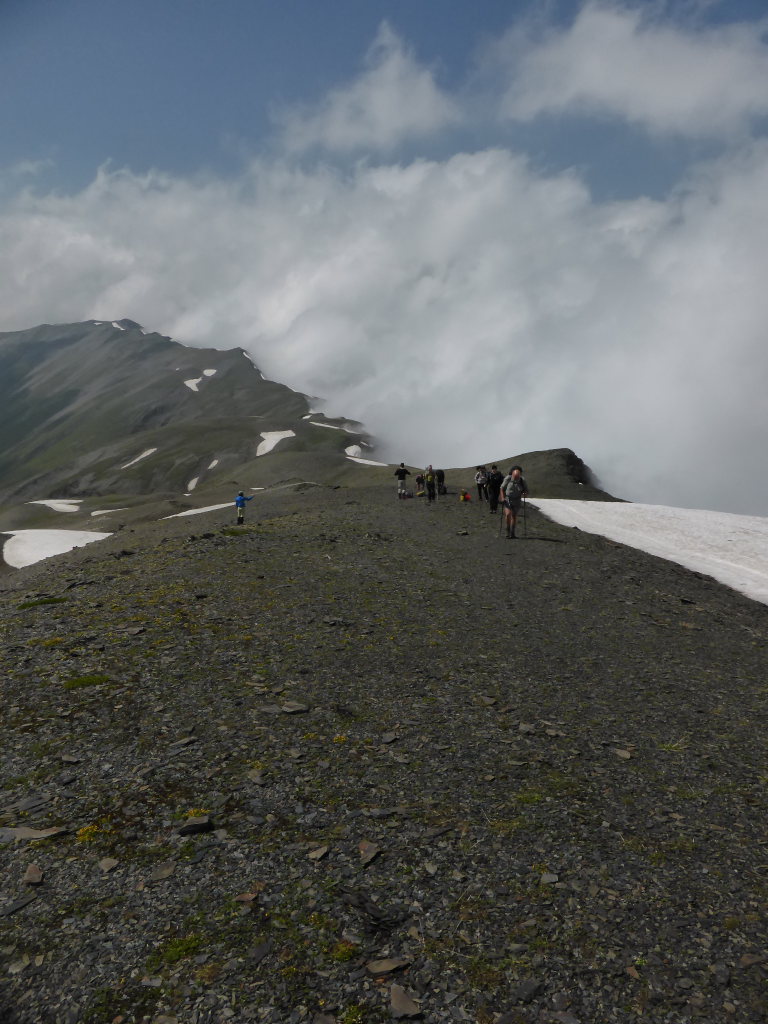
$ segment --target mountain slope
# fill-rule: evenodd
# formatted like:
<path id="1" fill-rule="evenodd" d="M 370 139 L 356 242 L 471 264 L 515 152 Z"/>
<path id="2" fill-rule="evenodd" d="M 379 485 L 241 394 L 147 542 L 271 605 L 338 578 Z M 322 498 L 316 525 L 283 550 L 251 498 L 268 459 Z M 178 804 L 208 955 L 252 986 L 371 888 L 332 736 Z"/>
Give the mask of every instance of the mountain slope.
<path id="1" fill-rule="evenodd" d="M 158 334 L 146 334 L 136 323 L 126 321 L 42 326 L 30 330 L 0 334 L 0 501 L 21 500 L 57 492 L 62 495 L 121 494 L 186 491 L 191 480 L 217 471 L 255 456 L 264 433 L 293 432 L 280 441 L 280 449 L 344 453 L 344 447 L 369 443 L 360 425 L 348 424 L 349 430 L 321 430 L 311 422 L 308 398 L 283 385 L 265 380 L 241 349 L 225 351 L 188 348 Z M 319 413 L 311 416 L 313 422 L 329 422 Z"/>

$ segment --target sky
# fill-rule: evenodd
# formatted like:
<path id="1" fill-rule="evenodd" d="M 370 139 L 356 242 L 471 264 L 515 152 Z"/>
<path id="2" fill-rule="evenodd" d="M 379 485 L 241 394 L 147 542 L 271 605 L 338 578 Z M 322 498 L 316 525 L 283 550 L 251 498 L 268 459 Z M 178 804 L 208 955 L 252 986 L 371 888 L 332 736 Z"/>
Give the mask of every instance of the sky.
<path id="1" fill-rule="evenodd" d="M 448 5 L 405 0 L 131 0 L 1 0 L 0 5 L 0 331 L 48 323 L 129 318 L 194 347 L 244 348 L 267 376 L 325 401 L 325 412 L 361 420 L 380 442 L 377 457 L 417 464 L 466 465 L 559 446 L 574 448 L 611 492 L 636 501 L 768 515 L 765 433 L 768 406 L 768 15 L 764 0 L 585 0 L 476 0 Z"/>

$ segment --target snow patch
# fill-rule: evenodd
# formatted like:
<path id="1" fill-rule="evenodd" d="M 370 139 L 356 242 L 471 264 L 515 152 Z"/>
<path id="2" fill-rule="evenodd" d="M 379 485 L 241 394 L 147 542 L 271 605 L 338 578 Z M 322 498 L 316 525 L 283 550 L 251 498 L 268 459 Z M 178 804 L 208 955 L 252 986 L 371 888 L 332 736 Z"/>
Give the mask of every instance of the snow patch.
<path id="1" fill-rule="evenodd" d="M 100 516 L 128 509 L 126 507 L 121 507 L 119 508 L 103 510 L 95 510 L 90 513 L 91 517 Z"/>
<path id="2" fill-rule="evenodd" d="M 340 426 L 322 422 L 311 421 L 312 425 L 341 431 L 351 434 L 355 434 L 359 432 L 351 427 L 344 426 Z"/>
<path id="3" fill-rule="evenodd" d="M 211 377 L 217 373 L 217 369 L 204 369 L 202 372 L 205 377 Z"/>
<path id="4" fill-rule="evenodd" d="M 356 457 L 358 458 L 362 456 L 362 448 L 358 445 L 352 445 L 344 449 L 346 454 L 346 455 L 350 457 Z"/>
<path id="5" fill-rule="evenodd" d="M 111 534 L 86 531 L 63 530 L 27 529 L 16 531 L 3 531 L 12 534 L 4 546 L 2 554 L 6 564 L 15 568 L 21 568 L 45 559 L 111 536 Z"/>
<path id="6" fill-rule="evenodd" d="M 185 379 L 184 384 L 194 392 L 198 392 L 198 386 L 202 381 L 202 377 L 199 378 L 186 380 Z"/>
<path id="7" fill-rule="evenodd" d="M 146 450 L 132 460 L 128 463 L 119 468 L 124 469 L 134 465 L 145 458 L 151 455 L 158 450 L 157 447 L 155 447 Z"/>
<path id="8" fill-rule="evenodd" d="M 365 465 L 384 467 L 388 467 L 389 464 L 376 461 L 353 456 L 347 454 L 347 459 L 354 462 Z"/>
<path id="9" fill-rule="evenodd" d="M 261 432 L 261 436 L 264 440 L 258 445 L 256 452 L 256 456 L 264 455 L 273 450 L 280 440 L 295 436 L 295 432 L 290 429 L 285 431 L 265 432 Z"/>
<path id="10" fill-rule="evenodd" d="M 121 325 L 117 322 L 113 320 L 112 325 L 113 327 L 122 331 L 126 331 L 126 328 Z"/>
<path id="11" fill-rule="evenodd" d="M 57 512 L 79 512 L 78 506 L 82 503 L 83 499 L 49 499 L 47 500 L 38 500 L 27 502 L 29 504 L 37 504 L 44 505 Z"/>
<path id="12" fill-rule="evenodd" d="M 172 518 L 190 516 L 234 506 L 232 502 L 228 502 L 205 507 L 190 509 L 177 513 L 168 516 L 162 517 L 163 520 Z"/>
<path id="13" fill-rule="evenodd" d="M 704 573 L 757 601 L 768 604 L 768 518 L 705 510 L 684 509 L 635 503 L 622 503 L 556 499 L 535 499 L 535 505 L 556 522 L 597 534 L 677 563 L 691 570 Z"/>
<path id="14" fill-rule="evenodd" d="M 199 477 L 193 477 L 188 483 L 188 493 L 191 493 L 195 488 L 199 480 Z"/>
<path id="15" fill-rule="evenodd" d="M 216 458 L 211 461 L 207 468 L 209 470 L 214 469 L 219 463 L 219 459 Z"/>

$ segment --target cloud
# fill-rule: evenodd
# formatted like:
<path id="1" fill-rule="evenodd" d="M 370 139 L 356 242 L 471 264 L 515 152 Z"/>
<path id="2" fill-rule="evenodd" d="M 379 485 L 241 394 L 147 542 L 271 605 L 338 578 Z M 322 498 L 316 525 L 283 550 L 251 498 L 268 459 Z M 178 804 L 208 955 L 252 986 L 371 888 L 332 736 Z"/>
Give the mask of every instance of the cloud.
<path id="1" fill-rule="evenodd" d="M 755 215 L 768 196 L 768 146 L 756 144 L 701 169 L 667 202 L 596 203 L 576 174 L 541 176 L 521 157 L 497 149 L 398 166 L 359 166 L 351 174 L 326 167 L 300 170 L 280 162 L 256 161 L 240 181 L 191 180 L 102 169 L 90 187 L 73 196 L 21 196 L 0 217 L 0 303 L 4 330 L 51 322 L 127 316 L 192 345 L 246 348 L 267 374 L 305 392 L 328 398 L 332 412 L 361 419 L 383 440 L 392 459 L 458 465 L 554 446 L 572 446 L 599 471 L 607 485 L 634 499 L 766 512 L 768 492 L 762 471 L 768 305 L 764 276 L 768 221 Z"/>
<path id="2" fill-rule="evenodd" d="M 501 117 L 526 122 L 542 115 L 582 114 L 618 117 L 654 133 L 670 133 L 687 137 L 728 137 L 743 131 L 752 119 L 768 116 L 768 23 L 740 23 L 695 29 L 660 20 L 657 4 L 632 6 L 591 2 L 584 5 L 568 28 L 515 27 L 487 58 L 508 81 L 499 106 Z"/>
<path id="3" fill-rule="evenodd" d="M 348 152 L 365 149 L 381 152 L 389 151 L 408 139 L 433 135 L 459 118 L 459 108 L 436 84 L 432 72 L 420 65 L 388 25 L 383 22 L 366 57 L 364 71 L 355 81 L 331 91 L 318 105 L 284 109 L 276 113 L 274 119 L 282 131 L 282 141 L 288 152 L 295 153 L 318 147 L 331 151 Z"/>

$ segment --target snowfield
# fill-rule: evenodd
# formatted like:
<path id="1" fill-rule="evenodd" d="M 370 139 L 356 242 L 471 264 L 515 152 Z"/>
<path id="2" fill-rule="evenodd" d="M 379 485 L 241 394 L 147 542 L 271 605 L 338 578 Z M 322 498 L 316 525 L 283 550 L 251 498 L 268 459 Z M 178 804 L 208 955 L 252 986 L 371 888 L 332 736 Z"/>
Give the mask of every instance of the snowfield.
<path id="1" fill-rule="evenodd" d="M 234 501 L 220 504 L 204 507 L 190 509 L 167 516 L 161 518 L 165 519 L 189 516 L 201 514 L 207 512 L 229 507 L 234 508 Z"/>
<path id="2" fill-rule="evenodd" d="M 158 450 L 156 447 L 146 450 L 132 460 L 126 464 L 123 465 L 119 468 L 124 469 L 128 468 L 134 465 L 140 461 L 148 457 Z"/>
<path id="3" fill-rule="evenodd" d="M 755 600 L 768 604 L 768 518 L 720 512 L 631 503 L 549 499 L 535 499 L 531 502 L 556 523 L 584 530 L 678 563 L 689 569 L 706 574 Z"/>
<path id="4" fill-rule="evenodd" d="M 50 499 L 46 500 L 36 500 L 28 502 L 27 504 L 38 504 L 46 506 L 52 510 L 58 512 L 78 512 L 83 499 Z"/>
<path id="5" fill-rule="evenodd" d="M 15 531 L 7 531 L 10 535 L 3 548 L 3 557 L 6 564 L 15 568 L 21 568 L 35 563 L 43 559 L 64 553 L 78 547 L 109 537 L 111 533 L 69 530 L 26 529 Z"/>
<path id="6" fill-rule="evenodd" d="M 273 450 L 280 440 L 295 436 L 294 430 L 284 430 L 286 431 L 266 432 L 261 432 L 261 436 L 263 440 L 258 446 L 256 452 L 256 456 L 264 455 Z"/>

